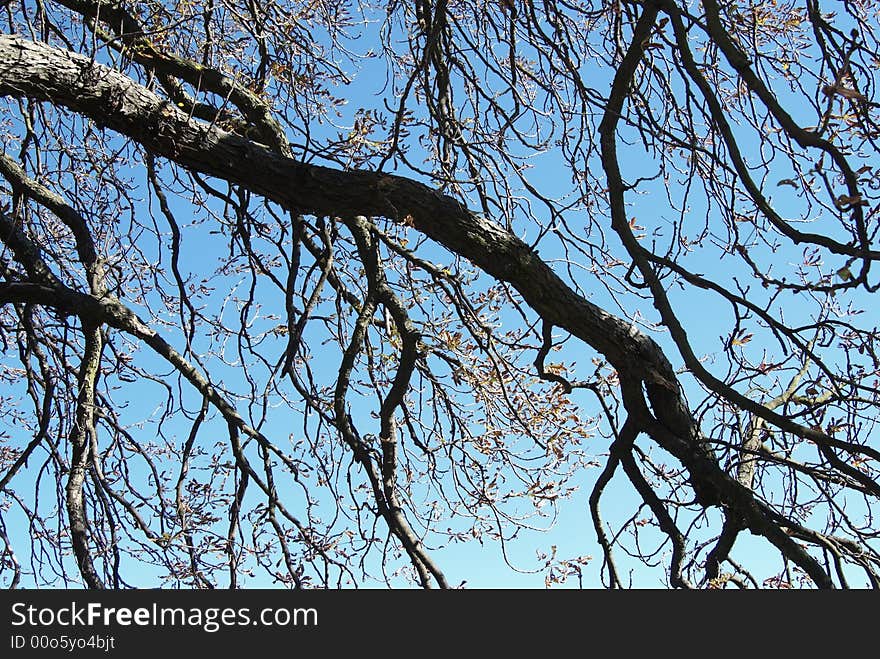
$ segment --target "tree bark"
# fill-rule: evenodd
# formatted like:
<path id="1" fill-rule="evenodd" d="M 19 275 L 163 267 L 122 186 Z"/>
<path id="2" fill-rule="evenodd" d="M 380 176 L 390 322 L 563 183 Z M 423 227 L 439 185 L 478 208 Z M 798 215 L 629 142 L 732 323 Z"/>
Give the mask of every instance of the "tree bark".
<path id="1" fill-rule="evenodd" d="M 722 505 L 754 532 L 764 536 L 810 573 L 819 586 L 831 584 L 820 567 L 794 544 L 780 526 L 780 516 L 756 499 L 751 491 L 723 471 L 697 426 L 683 396 L 673 368 L 658 344 L 626 321 L 609 313 L 577 294 L 528 245 L 495 222 L 471 211 L 458 201 L 410 178 L 365 171 L 343 171 L 302 163 L 274 152 L 271 148 L 194 119 L 123 74 L 80 55 L 14 36 L 2 35 L 0 43 L 0 95 L 33 98 L 67 108 L 133 140 L 152 153 L 164 157 L 188 169 L 241 185 L 297 214 L 351 218 L 358 215 L 379 216 L 407 223 L 500 281 L 509 283 L 547 324 L 563 328 L 602 354 L 618 371 L 624 384 L 624 404 L 640 430 L 647 433 L 686 467 L 699 504 L 706 506 Z M 96 315 L 109 309 L 95 302 Z"/>
<path id="2" fill-rule="evenodd" d="M 163 156 L 187 168 L 239 184 L 295 212 L 320 216 L 381 216 L 400 221 L 410 217 L 415 228 L 453 252 L 462 255 L 494 278 L 512 284 L 536 312 L 550 324 L 565 328 L 598 350 L 618 369 L 640 368 L 647 378 L 675 389 L 675 376 L 658 346 L 622 319 L 608 313 L 575 293 L 520 239 L 496 223 L 469 210 L 458 201 L 414 180 L 394 175 L 364 171 L 340 171 L 283 157 L 263 145 L 193 120 L 170 103 L 120 73 L 80 55 L 14 36 L 2 35 L 0 43 L 0 96 L 27 96 L 69 108 L 92 119 L 99 127 L 107 127 L 131 138 L 155 154 Z"/>

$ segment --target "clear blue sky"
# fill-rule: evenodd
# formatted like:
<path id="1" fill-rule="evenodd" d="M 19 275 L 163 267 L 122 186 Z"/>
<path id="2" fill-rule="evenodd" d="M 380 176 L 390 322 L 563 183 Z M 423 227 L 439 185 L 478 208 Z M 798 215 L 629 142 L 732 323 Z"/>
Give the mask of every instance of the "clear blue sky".
<path id="1" fill-rule="evenodd" d="M 538 554 L 555 552 L 561 560 L 591 555 L 584 568 L 583 586 L 598 587 L 601 558 L 586 502 L 600 466 L 583 469 L 572 482 L 578 488 L 569 499 L 560 501 L 555 527 L 547 533 L 523 531 L 505 547 L 509 561 L 525 573 L 514 572 L 505 564 L 498 544 L 485 536 L 483 542 L 452 543 L 432 553 L 451 584 L 472 587 L 544 587 L 544 575 Z M 713 356 L 721 351 L 732 321 L 730 308 L 711 296 L 689 291 L 669 294 L 698 354 L 707 356 L 707 366 L 713 370 Z M 184 229 L 180 269 L 185 279 L 197 280 L 223 263 L 228 253 L 227 239 L 210 220 Z M 161 386 L 146 382 L 125 383 L 119 398 L 128 400 L 124 414 L 134 436 L 144 445 L 161 444 L 155 422 L 164 404 Z M 333 125 L 313 126 L 315 138 L 351 130 L 358 109 L 382 106 L 385 78 L 377 61 L 358 76 L 348 91 L 349 101 Z M 629 195 L 632 217 L 645 228 L 646 240 L 669 241 L 673 236 L 673 225 L 680 220 L 659 184 L 644 186 L 645 194 Z M 594 275 L 580 271 L 577 281 L 594 302 L 613 312 L 650 323 L 657 319 L 650 302 L 627 296 L 624 311 Z M 550 197 L 563 197 L 569 193 L 571 173 L 552 155 L 535 159 L 530 178 Z M 610 523 L 619 523 L 633 515 L 637 501 L 631 487 L 619 473 L 603 497 L 603 514 Z M 301 439 L 303 422 L 301 409 L 277 410 L 260 430 L 281 446 Z M 722 269 L 727 280 L 746 274 L 733 258 L 719 259 L 717 250 L 699 250 L 686 263 L 695 272 L 715 273 Z M 662 586 L 666 562 L 660 559 L 656 568 L 648 568 L 618 552 L 621 573 L 639 587 Z M 325 382 L 332 382 L 339 365 L 339 352 L 332 346 L 320 346 L 320 337 L 312 335 L 313 366 Z M 627 179 L 656 172 L 639 144 L 621 148 L 621 166 Z M 257 297 L 265 317 L 261 322 L 266 328 L 283 322 L 283 302 L 277 291 L 261 282 Z M 580 378 L 590 374 L 592 353 L 570 342 L 552 360 L 575 364 Z M 213 361 L 212 377 L 245 396 L 248 390 L 237 364 L 225 366 Z M 782 216 L 793 217 L 804 211 L 788 187 L 778 187 L 771 196 Z M 230 287 L 218 290 L 204 300 L 223 304 L 230 292 L 249 285 L 247 272 L 223 280 Z M 376 401 L 352 399 L 352 414 L 367 433 Z M 199 443 L 208 450 L 216 442 L 226 442 L 224 424 L 214 419 L 204 429 Z M 745 348 L 758 361 L 763 349 L 775 350 L 767 332 L 750 325 L 756 339 Z M 703 222 L 705 211 L 697 194 L 684 215 L 685 231 L 693 221 L 695 234 Z M 181 446 L 189 430 L 188 422 L 164 424 L 162 432 L 175 446 Z M 609 442 L 597 433 L 583 449 L 603 465 Z M 737 552 L 755 557 L 769 547 L 744 535 L 738 542 Z M 12 486 L 35 479 L 45 454 L 37 453 Z M 540 245 L 541 256 L 550 261 L 562 260 L 564 254 L 551 236 Z M 575 396 L 585 418 L 599 415 L 599 409 L 592 395 L 582 393 Z M 12 538 L 28 532 L 23 519 L 14 509 L 5 519 Z M 32 436 L 30 429 L 6 427 L 10 446 L 24 445 Z M 200 211 L 177 199 L 172 207 L 179 219 L 203 218 Z M 666 350 L 676 367 L 682 366 L 674 347 L 661 329 L 651 334 Z M 452 257 L 439 248 L 428 248 L 421 254 L 441 265 L 452 265 Z M 167 374 L 171 370 L 143 351 L 138 356 L 138 364 Z M 803 256 L 797 249 L 787 248 L 774 255 L 780 263 L 797 263 Z M 769 576 L 781 568 L 776 559 L 759 563 L 759 575 Z M 683 378 L 688 397 L 696 404 L 703 395 L 690 379 Z M 807 321 L 806 308 L 793 303 L 785 309 L 790 322 L 800 315 Z M 518 230 L 526 240 L 534 238 L 537 229 L 522 217 Z M 54 505 L 54 483 L 44 478 L 45 498 L 41 505 Z M 158 259 L 158 248 L 145 233 L 140 249 Z M 180 350 L 183 346 L 180 332 L 163 327 L 167 339 Z M 197 409 L 199 400 L 190 390 L 182 394 L 188 410 Z M 138 585 L 149 585 L 150 569 L 143 565 L 143 583 L 129 571 L 129 580 Z M 767 185 L 772 188 L 776 181 L 792 175 L 781 165 Z M 265 346 L 275 345 L 269 354 L 279 354 L 284 339 L 268 338 Z M 226 310 L 232 326 L 237 323 L 238 309 L 231 303 Z M 23 396 L 23 381 L 9 388 L 7 396 Z M 523 322 L 517 313 L 506 312 L 501 317 L 510 324 Z M 271 586 L 261 577 L 241 582 L 246 586 Z M 326 501 L 317 507 L 329 516 L 333 511 Z M 756 147 L 744 137 L 743 150 L 747 153 Z M 611 235 L 612 252 L 623 254 Z M 329 304 L 317 312 L 330 314 L 335 310 Z M 523 512 L 532 505 L 526 496 L 521 505 Z M 206 338 L 197 338 L 196 349 L 205 346 Z M 345 451 L 336 450 L 340 460 L 349 460 Z M 385 527 L 379 523 L 376 534 L 384 537 Z M 578 586 L 576 578 L 569 578 L 565 586 Z M 153 213 L 159 224 L 163 223 L 154 204 Z M 148 479 L 147 473 L 134 473 L 135 478 Z M 220 520 L 218 531 L 225 531 L 225 520 Z M 370 563 L 377 565 L 378 555 L 374 553 Z M 177 314 L 170 312 L 167 317 L 173 323 Z M 139 189 L 140 196 L 147 199 L 146 189 Z M 165 466 L 174 469 L 173 458 Z M 661 463 L 665 456 L 653 454 Z M 577 225 L 577 212 L 570 215 Z M 213 211 L 223 211 L 213 202 Z M 556 271 L 564 272 L 560 261 Z M 439 540 L 432 536 L 430 546 Z"/>

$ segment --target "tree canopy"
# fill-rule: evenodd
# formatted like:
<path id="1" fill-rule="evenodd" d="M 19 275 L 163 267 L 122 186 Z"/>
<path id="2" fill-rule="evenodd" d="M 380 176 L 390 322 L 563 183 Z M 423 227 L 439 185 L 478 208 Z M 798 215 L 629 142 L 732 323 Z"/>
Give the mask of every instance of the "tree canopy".
<path id="1" fill-rule="evenodd" d="M 443 566 L 451 548 L 472 544 L 472 570 L 492 551 L 513 570 L 538 571 L 547 584 L 696 587 L 877 587 L 880 583 L 877 291 L 879 168 L 877 2 L 620 0 L 153 1 L 15 0 L 4 4 L 0 73 L 3 119 L 0 164 L 0 579 L 5 587 L 82 585 L 88 588 L 407 585 L 454 587 L 469 579 L 466 569 Z M 582 539 L 574 554 L 556 550 L 566 532 Z"/>

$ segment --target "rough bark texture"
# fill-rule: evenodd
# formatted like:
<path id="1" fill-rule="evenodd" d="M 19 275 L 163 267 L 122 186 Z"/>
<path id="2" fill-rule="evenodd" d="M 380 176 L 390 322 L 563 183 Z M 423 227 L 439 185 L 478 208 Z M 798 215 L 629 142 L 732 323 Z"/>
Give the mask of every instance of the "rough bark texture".
<path id="1" fill-rule="evenodd" d="M 682 396 L 673 369 L 656 343 L 625 321 L 601 309 L 573 291 L 529 246 L 492 220 L 470 211 L 456 200 L 408 178 L 363 171 L 342 171 L 301 163 L 281 155 L 266 146 L 197 121 L 122 74 L 78 55 L 14 36 L 0 36 L 0 94 L 44 100 L 91 118 L 96 124 L 128 136 L 153 153 L 195 171 L 239 184 L 296 213 L 350 218 L 357 215 L 380 216 L 410 223 L 425 235 L 465 258 L 496 279 L 511 284 L 545 323 L 565 329 L 604 355 L 622 376 L 626 408 L 639 426 L 686 466 L 698 500 L 703 506 L 720 505 L 732 511 L 750 530 L 764 535 L 788 555 L 796 555 L 818 583 L 826 586 L 823 572 L 813 567 L 778 526 L 771 511 L 755 499 L 752 493 L 723 471 L 704 442 Z M 94 315 L 113 325 L 115 302 L 94 302 Z M 0 286 L 0 301 L 8 301 L 27 293 L 21 286 Z M 38 297 L 50 298 L 59 293 L 40 288 Z"/>
<path id="2" fill-rule="evenodd" d="M 0 36 L 0 95 L 27 96 L 61 105 L 91 118 L 95 123 L 131 137 L 152 152 L 199 172 L 235 182 L 292 210 L 305 214 L 346 216 L 369 215 L 401 220 L 409 216 L 417 229 L 454 252 L 464 256 L 493 277 L 511 283 L 547 322 L 567 329 L 602 353 L 618 368 L 637 367 L 644 369 L 645 377 L 672 386 L 675 378 L 656 344 L 621 319 L 610 314 L 576 294 L 522 240 L 489 219 L 472 212 L 456 200 L 415 181 L 394 175 L 360 171 L 340 171 L 279 156 L 263 145 L 189 119 L 187 115 L 122 74 L 73 53 L 58 50 L 14 36 Z"/>
<path id="3" fill-rule="evenodd" d="M 0 77 L 0 95 L 24 95 L 58 104 L 85 115 L 97 123 L 132 138 L 151 151 L 196 171 L 238 183 L 298 213 L 341 216 L 370 215 L 402 220 L 409 216 L 415 228 L 452 251 L 463 256 L 496 279 L 510 283 L 546 322 L 564 328 L 600 352 L 622 373 L 646 381 L 656 415 L 679 440 L 666 448 L 692 464 L 697 456 L 684 438 L 691 439 L 694 429 L 681 400 L 674 372 L 656 343 L 625 321 L 610 314 L 575 293 L 527 244 L 499 225 L 419 182 L 392 175 L 360 171 L 340 171 L 284 158 L 262 145 L 196 121 L 125 76 L 86 58 L 14 36 L 0 36 L 0 61 L 5 62 Z"/>

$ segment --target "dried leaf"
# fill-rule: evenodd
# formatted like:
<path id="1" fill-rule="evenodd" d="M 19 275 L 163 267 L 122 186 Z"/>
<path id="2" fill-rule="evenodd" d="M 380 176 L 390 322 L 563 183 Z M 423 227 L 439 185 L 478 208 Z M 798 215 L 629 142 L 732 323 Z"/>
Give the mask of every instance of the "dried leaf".
<path id="1" fill-rule="evenodd" d="M 737 337 L 732 338 L 731 343 L 732 346 L 741 346 L 746 344 L 750 342 L 753 337 L 753 333 L 748 333 L 742 330 Z"/>
<path id="2" fill-rule="evenodd" d="M 863 199 L 861 195 L 854 195 L 850 196 L 844 195 L 840 195 L 837 199 L 837 205 L 840 207 L 850 206 L 858 204 L 863 206 Z"/>

